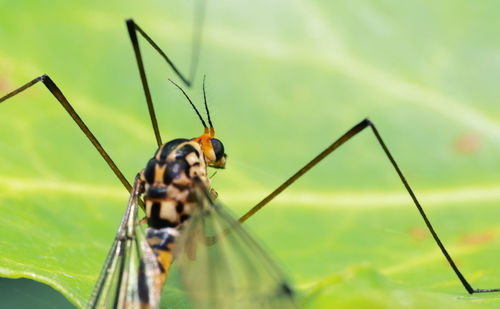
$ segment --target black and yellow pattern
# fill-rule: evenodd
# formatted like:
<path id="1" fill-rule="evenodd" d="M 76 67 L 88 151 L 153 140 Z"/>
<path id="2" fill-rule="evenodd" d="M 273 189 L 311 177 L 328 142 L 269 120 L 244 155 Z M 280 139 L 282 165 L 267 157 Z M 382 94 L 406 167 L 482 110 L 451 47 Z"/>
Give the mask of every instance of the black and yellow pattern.
<path id="1" fill-rule="evenodd" d="M 206 161 L 199 143 L 185 139 L 175 139 L 161 146 L 140 174 L 141 184 L 144 194 L 146 216 L 149 227 L 146 233 L 147 242 L 155 253 L 161 272 L 159 283 L 161 288 L 167 277 L 169 268 L 173 260 L 173 251 L 175 239 L 181 230 L 184 224 L 190 217 L 196 205 L 196 199 L 193 190 L 193 178 L 209 187 L 210 182 L 206 175 Z"/>
<path id="2" fill-rule="evenodd" d="M 159 303 L 160 293 L 168 275 L 171 264 L 176 259 L 187 294 L 198 308 L 296 308 L 293 291 L 282 274 L 266 254 L 222 205 L 214 203 L 215 191 L 210 188 L 210 181 L 207 176 L 207 162 L 200 140 L 176 139 L 161 146 L 147 165 L 137 176 L 131 200 L 136 200 L 143 194 L 148 227 L 145 234 L 138 226 L 137 215 L 132 216 L 126 213 L 134 212 L 138 203 L 130 202 L 111 251 L 107 262 L 88 307 L 112 308 L 155 308 Z M 142 247 L 143 255 L 132 260 L 133 249 Z M 121 247 L 130 248 L 125 251 Z M 135 247 L 128 244 L 135 243 Z"/>

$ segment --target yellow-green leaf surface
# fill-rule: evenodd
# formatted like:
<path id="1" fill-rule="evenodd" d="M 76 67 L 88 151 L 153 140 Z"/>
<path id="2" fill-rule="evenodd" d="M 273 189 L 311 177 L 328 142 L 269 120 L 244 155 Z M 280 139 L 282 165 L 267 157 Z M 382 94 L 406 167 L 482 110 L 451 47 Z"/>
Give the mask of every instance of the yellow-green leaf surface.
<path id="1" fill-rule="evenodd" d="M 201 103 L 201 76 L 207 74 L 208 98 L 217 134 L 229 153 L 227 169 L 216 174 L 212 180 L 221 200 L 238 215 L 243 213 L 348 129 L 367 116 L 375 123 L 457 264 L 474 288 L 500 288 L 500 163 L 500 45 L 498 35 L 500 5 L 495 1 L 362 1 L 208 1 L 199 69 L 194 88 L 189 92 L 196 103 Z M 440 253 L 373 135 L 368 130 L 347 143 L 245 224 L 278 261 L 293 281 L 305 307 L 402 308 L 448 307 L 459 308 L 495 308 L 500 306 L 500 294 L 469 296 Z M 0 105 L 0 275 L 11 278 L 27 277 L 52 285 L 77 306 L 83 306 L 91 292 L 127 202 L 128 194 L 64 110 L 42 85 L 37 85 Z M 0 1 L 0 96 L 45 72 L 55 81 L 131 182 L 156 149 L 136 64 L 123 20 L 130 16 L 159 43 L 182 69 L 187 72 L 191 53 L 193 1 L 43 1 L 4 1 Z M 167 80 L 173 73 L 155 52 L 140 41 L 164 140 L 201 135 L 203 128 L 181 94 Z M 182 308 L 175 280 L 168 280 L 163 296 L 163 306 Z"/>

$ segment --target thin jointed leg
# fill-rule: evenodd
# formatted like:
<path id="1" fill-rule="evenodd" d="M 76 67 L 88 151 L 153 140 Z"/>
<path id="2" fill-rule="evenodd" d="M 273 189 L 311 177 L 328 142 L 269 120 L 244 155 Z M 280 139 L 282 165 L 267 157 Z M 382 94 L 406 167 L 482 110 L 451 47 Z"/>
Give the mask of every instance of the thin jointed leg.
<path id="1" fill-rule="evenodd" d="M 137 38 L 136 31 L 140 33 L 167 62 L 179 78 L 189 87 L 192 83 L 192 79 L 195 73 L 197 61 L 193 61 L 198 58 L 199 48 L 199 42 L 201 38 L 201 31 L 202 21 L 195 21 L 195 26 L 197 29 L 196 35 L 193 39 L 193 51 L 191 72 L 192 76 L 188 79 L 184 77 L 170 59 L 146 33 L 134 23 L 133 19 L 128 19 L 126 23 L 135 53 L 145 93 L 149 111 L 154 130 L 158 145 L 162 144 L 157 122 L 146 77 L 142 59 Z M 41 81 L 49 90 L 60 103 L 95 147 L 111 169 L 128 191 L 132 190 L 130 184 L 102 146 L 76 112 L 60 90 L 47 74 L 36 78 L 4 96 L 0 98 L 0 103 L 18 94 Z M 139 199 L 139 204 L 143 207 L 143 201 Z M 204 10 L 201 6 L 197 10 Z M 198 14 L 203 15 L 203 11 Z"/>
<path id="2" fill-rule="evenodd" d="M 149 113 L 158 146 L 162 146 L 162 142 L 155 111 L 146 75 L 143 61 L 138 41 L 137 33 L 141 34 L 144 39 L 157 51 L 168 64 L 173 71 L 186 86 L 190 87 L 192 84 L 198 61 L 198 57 L 200 45 L 199 41 L 201 40 L 201 21 L 196 22 L 195 26 L 197 31 L 193 39 L 193 52 L 191 61 L 190 78 L 185 77 L 171 60 L 149 36 L 131 19 L 127 19 L 126 23 L 128 31 L 133 47 L 145 95 Z"/>
<path id="3" fill-rule="evenodd" d="M 83 132 L 92 143 L 103 158 L 128 191 L 130 192 L 131 188 L 130 184 L 102 146 L 76 112 L 60 90 L 48 75 L 42 75 L 15 90 L 0 98 L 0 103 L 16 95 L 41 81 L 60 103 Z"/>
<path id="4" fill-rule="evenodd" d="M 378 132 L 372 122 L 368 119 L 364 119 L 337 140 L 297 172 L 250 210 L 239 219 L 241 224 L 267 204 L 294 182 L 331 153 L 338 148 L 344 143 L 368 127 L 370 127 L 379 143 L 396 171 L 422 217 L 428 229 L 450 265 L 469 294 L 485 292 L 500 292 L 500 289 L 473 289 L 464 277 L 447 251 L 438 236 L 408 183 Z"/>

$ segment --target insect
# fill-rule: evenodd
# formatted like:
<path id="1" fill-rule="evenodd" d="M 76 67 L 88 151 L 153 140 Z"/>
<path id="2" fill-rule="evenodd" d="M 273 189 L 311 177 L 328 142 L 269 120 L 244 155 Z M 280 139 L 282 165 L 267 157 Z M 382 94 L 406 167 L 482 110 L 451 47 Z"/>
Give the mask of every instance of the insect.
<path id="1" fill-rule="evenodd" d="M 214 201 L 217 194 L 211 187 L 206 167 L 225 168 L 226 156 L 222 142 L 215 138 L 215 130 L 211 120 L 206 100 L 205 86 L 203 82 L 204 103 L 207 114 L 209 127 L 189 97 L 179 85 L 171 81 L 184 95 L 202 123 L 204 131 L 201 136 L 191 139 L 180 138 L 162 143 L 140 53 L 137 36 L 138 32 L 161 53 L 183 82 L 189 85 L 189 81 L 181 75 L 174 65 L 152 40 L 133 20 L 129 19 L 126 23 L 135 53 L 159 148 L 143 170 L 137 176 L 132 186 L 129 183 L 53 81 L 48 75 L 43 75 L 0 98 L 2 102 L 40 82 L 44 84 L 83 131 L 130 193 L 130 198 L 116 236 L 88 304 L 88 308 L 155 308 L 159 305 L 160 293 L 167 277 L 170 265 L 174 259 L 181 265 L 182 276 L 197 306 L 211 308 L 253 307 L 257 305 L 266 308 L 295 308 L 297 304 L 291 287 L 272 261 L 253 239 L 241 227 L 223 207 Z M 139 204 L 144 207 L 148 228 L 145 234 L 139 222 L 137 213 Z M 144 202 L 139 199 L 142 194 Z"/>
<path id="2" fill-rule="evenodd" d="M 398 173 L 406 188 L 411 195 L 431 232 L 433 232 L 433 230 L 411 189 L 404 179 L 402 174 L 374 126 L 370 121 L 365 119 L 349 131 L 297 173 L 289 179 L 281 186 L 249 212 L 247 215 L 243 216 L 239 221 L 243 222 L 288 187 L 292 183 L 320 161 L 345 142 L 366 128 L 371 129 L 382 146 L 389 159 Z M 62 94 L 52 81 L 48 76 L 44 76 L 16 90 L 8 95 L 14 95 L 38 82 L 43 82 L 54 95 L 58 99 L 63 98 Z M 435 233 L 433 235 L 450 264 L 455 271 L 466 288 L 470 293 L 488 291 L 494 291 L 490 290 L 473 289 L 461 275 L 450 256 L 446 252 L 444 247 Z M 128 205 L 128 219 L 135 217 L 134 213 L 139 202 L 138 195 L 141 191 L 139 185 L 129 186 L 131 189 L 131 200 Z M 194 189 L 198 199 L 206 202 L 198 202 L 204 207 L 203 203 L 212 204 L 211 198 L 201 186 L 199 189 Z M 65 99 L 61 103 L 69 112 L 72 116 L 77 115 L 69 104 L 66 107 Z M 143 84 L 145 81 L 144 69 L 139 65 L 142 79 L 144 75 Z M 130 220 L 126 226 L 133 227 L 135 220 Z M 162 145 L 157 128 L 155 134 L 160 142 L 158 143 Z M 134 275 L 131 270 L 127 275 Z M 87 133 L 85 130 L 86 126 L 84 126 L 83 131 Z M 142 251 L 148 251 L 147 247 Z M 149 104 L 150 98 L 147 105 L 153 107 Z M 74 120 L 80 125 L 77 119 Z M 225 231 L 223 228 L 218 231 Z M 139 31 L 143 35 L 146 33 Z M 134 43 L 134 47 L 139 46 Z M 99 149 L 98 145 L 93 144 Z M 153 268 L 151 271 L 156 272 Z M 2 100 L 6 100 L 5 96 Z M 125 274 L 121 272 L 117 274 Z"/>

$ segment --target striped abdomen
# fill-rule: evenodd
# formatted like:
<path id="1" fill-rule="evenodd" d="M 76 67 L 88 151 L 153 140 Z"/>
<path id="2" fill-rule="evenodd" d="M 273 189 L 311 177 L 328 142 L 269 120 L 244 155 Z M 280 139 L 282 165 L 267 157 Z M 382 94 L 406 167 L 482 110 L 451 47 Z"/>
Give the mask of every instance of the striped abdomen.
<path id="1" fill-rule="evenodd" d="M 189 219 L 196 204 L 196 198 L 193 189 L 193 179 L 197 178 L 203 182 L 209 187 L 210 183 L 206 175 L 206 162 L 202 151 L 198 143 L 185 139 L 176 139 L 162 145 L 141 173 L 141 180 L 143 184 L 146 216 L 149 227 L 146 234 L 147 240 L 157 257 L 162 272 L 161 285 L 164 283 L 171 263 L 175 238 L 185 222 Z"/>

